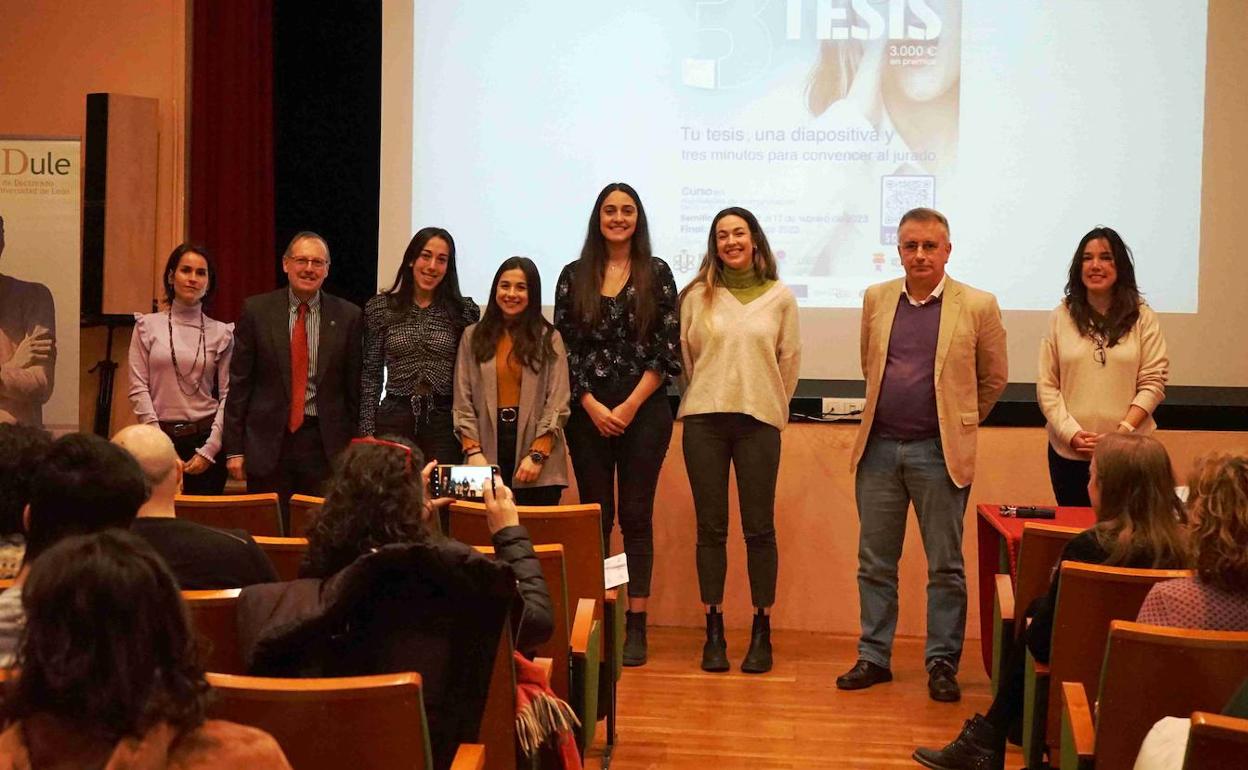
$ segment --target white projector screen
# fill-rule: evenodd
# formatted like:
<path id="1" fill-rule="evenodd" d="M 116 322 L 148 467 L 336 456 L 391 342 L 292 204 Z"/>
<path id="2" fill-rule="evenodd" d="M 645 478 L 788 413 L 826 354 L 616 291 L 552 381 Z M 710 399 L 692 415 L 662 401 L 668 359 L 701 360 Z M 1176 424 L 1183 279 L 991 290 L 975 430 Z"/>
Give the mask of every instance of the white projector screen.
<path id="1" fill-rule="evenodd" d="M 547 305 L 560 268 L 578 256 L 594 197 L 606 182 L 627 181 L 639 191 L 650 221 L 654 252 L 669 262 L 680 286 L 690 279 L 705 250 L 710 218 L 723 206 L 742 205 L 757 213 L 803 310 L 804 378 L 857 379 L 857 310 L 864 287 L 902 274 L 895 246 L 896 220 L 912 205 L 932 205 L 950 216 L 953 246 L 949 274 L 996 294 L 1006 311 L 1047 311 L 1059 302 L 1069 262 L 1081 235 L 1096 224 L 1116 227 L 1134 251 L 1139 283 L 1153 309 L 1170 314 L 1198 313 L 1208 7 L 1205 1 L 998 2 L 994 0 L 651 0 L 614 4 L 543 0 L 444 3 L 389 0 L 383 80 L 383 208 L 379 284 L 389 286 L 407 238 L 425 224 L 447 227 L 457 239 L 461 288 L 483 304 L 496 266 L 511 254 L 531 256 L 541 268 Z M 1032 379 L 1044 313 L 1008 313 L 1013 381 Z M 394 198 L 407 204 L 401 230 L 395 223 Z M 1026 338 L 1016 339 L 1013 317 L 1025 317 Z M 392 152 L 403 132 L 409 152 Z"/>

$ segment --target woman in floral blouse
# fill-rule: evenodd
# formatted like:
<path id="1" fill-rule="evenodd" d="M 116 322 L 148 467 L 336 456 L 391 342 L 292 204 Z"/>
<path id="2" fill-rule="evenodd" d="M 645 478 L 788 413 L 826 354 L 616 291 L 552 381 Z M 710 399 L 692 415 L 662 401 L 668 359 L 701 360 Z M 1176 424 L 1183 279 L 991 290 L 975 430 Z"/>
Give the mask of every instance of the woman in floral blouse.
<path id="1" fill-rule="evenodd" d="M 680 374 L 681 366 L 676 286 L 669 266 L 651 253 L 648 223 L 640 198 L 631 186 L 619 182 L 606 185 L 594 204 L 580 258 L 564 267 L 556 287 L 554 321 L 568 349 L 571 390 L 571 414 L 566 431 L 581 500 L 602 506 L 604 541 L 607 545 L 617 513 L 629 566 L 629 606 L 623 664 L 642 665 L 646 659 L 645 613 L 653 562 L 653 503 L 659 472 L 670 440 L 673 416 L 664 390 L 670 376 Z M 614 481 L 618 473 L 618 506 Z"/>
<path id="2" fill-rule="evenodd" d="M 454 368 L 459 342 L 465 328 L 480 320 L 480 309 L 472 299 L 461 296 L 456 266 L 454 241 L 449 231 L 427 226 L 416 233 L 410 242 L 391 288 L 366 302 L 360 424 L 360 435 L 400 435 L 418 445 L 426 459 L 451 464 L 462 462 L 462 450 L 453 430 L 453 388 Z M 384 377 L 386 398 L 381 398 Z"/>

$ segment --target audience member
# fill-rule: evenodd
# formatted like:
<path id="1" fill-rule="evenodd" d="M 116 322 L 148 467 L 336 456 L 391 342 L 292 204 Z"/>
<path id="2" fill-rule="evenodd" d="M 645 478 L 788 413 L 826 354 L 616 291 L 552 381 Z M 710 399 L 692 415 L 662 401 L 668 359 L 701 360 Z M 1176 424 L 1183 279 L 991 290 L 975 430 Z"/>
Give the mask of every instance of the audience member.
<path id="1" fill-rule="evenodd" d="M 1188 517 L 1191 523 L 1191 539 L 1196 576 L 1157 583 L 1150 591 L 1139 612 L 1138 621 L 1158 625 L 1208 630 L 1248 631 L 1248 455 L 1212 455 L 1199 460 L 1189 482 Z"/>
<path id="2" fill-rule="evenodd" d="M 114 528 L 128 528 L 149 494 L 145 480 L 136 460 L 124 450 L 94 435 L 73 433 L 61 437 L 51 444 L 31 483 L 29 501 L 23 513 L 26 543 L 23 565 L 13 587 L 0 594 L 0 667 L 12 666 L 24 620 L 22 600 L 23 586 L 32 564 L 42 553 L 66 537 Z"/>
<path id="3" fill-rule="evenodd" d="M 40 428 L 19 423 L 0 423 L 0 579 L 13 579 L 20 569 L 25 547 L 22 520 L 22 513 L 28 501 L 31 481 L 51 442 L 50 436 Z"/>
<path id="4" fill-rule="evenodd" d="M 165 560 L 183 590 L 240 588 L 251 584 L 278 581 L 273 564 L 246 531 L 214 528 L 176 518 L 175 499 L 185 478 L 183 464 L 173 442 L 166 433 L 152 425 L 134 425 L 121 429 L 111 441 L 127 450 L 138 461 L 151 490 L 148 500 L 140 509 L 130 529 L 145 539 Z"/>
<path id="5" fill-rule="evenodd" d="M 1188 549 L 1181 525 L 1184 510 L 1174 491 L 1174 475 L 1164 447 L 1149 435 L 1109 434 L 1099 439 L 1090 466 L 1089 496 L 1098 523 L 1068 541 L 1059 560 L 1140 568 L 1182 568 L 1188 564 Z M 957 770 L 1001 767 L 1006 736 L 1013 722 L 1022 716 L 1026 650 L 1030 650 L 1038 662 L 1049 662 L 1051 633 L 1061 570 L 1055 572 L 1048 594 L 1037 599 L 1024 615 L 1031 619 L 1022 635 L 1008 652 L 997 693 L 985 717 L 977 714 L 966 722 L 960 735 L 943 749 L 917 748 L 912 757 L 922 765 L 937 770 Z"/>
<path id="6" fill-rule="evenodd" d="M 458 742 L 475 742 L 503 616 L 517 599 L 515 645 L 526 653 L 549 637 L 553 629 L 550 597 L 526 529 L 520 526 L 510 490 L 495 477 L 496 488 L 485 487 L 485 499 L 497 560 L 490 560 L 471 547 L 438 534 L 433 501 L 426 502 L 427 475 L 435 463 L 420 470 L 421 453 L 404 439 L 382 440 L 369 437 L 354 440 L 339 459 L 322 508 L 309 530 L 309 550 L 302 580 L 244 588 L 240 598 L 239 621 L 240 644 L 251 674 L 277 676 L 335 676 L 417 671 L 423 676 L 425 703 L 437 767 L 447 767 Z"/>
<path id="7" fill-rule="evenodd" d="M 45 552 L 30 570 L 23 599 L 27 623 L 17 660 L 21 672 L 4 703 L 5 717 L 15 721 L 0 737 L 0 769 L 13 770 L 35 768 L 224 768 L 289 769 L 282 752 L 271 736 L 254 728 L 204 718 L 210 691 L 196 656 L 196 646 L 176 584 L 158 555 L 137 536 L 118 530 L 65 538 Z"/>
<path id="8" fill-rule="evenodd" d="M 541 282 L 537 267 L 528 257 L 512 257 L 504 261 L 496 273 L 483 319 L 465 330 L 456 365 L 454 420 L 469 465 L 498 464 L 504 484 L 511 488 L 519 505 L 557 505 L 568 478 L 568 461 L 564 430 L 569 414 L 569 377 L 566 351 L 559 333 L 541 314 Z"/>

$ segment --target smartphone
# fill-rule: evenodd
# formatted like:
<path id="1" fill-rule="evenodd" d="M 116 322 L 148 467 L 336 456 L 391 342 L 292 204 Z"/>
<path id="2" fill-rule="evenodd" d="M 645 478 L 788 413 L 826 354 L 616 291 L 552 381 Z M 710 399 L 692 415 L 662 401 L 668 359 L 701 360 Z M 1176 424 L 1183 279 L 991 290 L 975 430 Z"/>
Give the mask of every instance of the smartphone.
<path id="1" fill-rule="evenodd" d="M 499 472 L 498 466 L 456 465 L 438 465 L 430 480 L 431 491 L 435 497 L 450 497 L 461 500 L 480 501 L 484 500 L 484 490 L 487 485 L 492 489 L 494 474 Z"/>

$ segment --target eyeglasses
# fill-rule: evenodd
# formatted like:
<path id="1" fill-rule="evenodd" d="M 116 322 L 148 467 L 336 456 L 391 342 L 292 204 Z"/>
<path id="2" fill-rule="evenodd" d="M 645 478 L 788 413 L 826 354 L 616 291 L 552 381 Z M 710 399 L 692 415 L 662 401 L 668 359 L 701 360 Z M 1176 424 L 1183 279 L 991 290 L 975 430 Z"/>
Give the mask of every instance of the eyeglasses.
<path id="1" fill-rule="evenodd" d="M 326 269 L 329 265 L 329 261 L 324 259 L 294 258 L 287 257 L 289 261 L 300 269 L 306 269 L 310 267 L 318 271 Z"/>
<path id="2" fill-rule="evenodd" d="M 350 441 L 350 445 L 364 444 L 389 447 L 400 450 L 405 453 L 405 472 L 410 476 L 412 469 L 412 453 L 411 448 L 403 444 L 388 440 L 371 437 L 365 437 L 355 438 Z"/>
<path id="3" fill-rule="evenodd" d="M 1094 338 L 1095 348 L 1093 352 L 1093 357 L 1100 365 L 1105 366 L 1107 358 L 1104 338 L 1097 334 Z"/>

